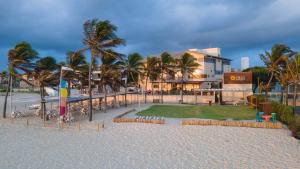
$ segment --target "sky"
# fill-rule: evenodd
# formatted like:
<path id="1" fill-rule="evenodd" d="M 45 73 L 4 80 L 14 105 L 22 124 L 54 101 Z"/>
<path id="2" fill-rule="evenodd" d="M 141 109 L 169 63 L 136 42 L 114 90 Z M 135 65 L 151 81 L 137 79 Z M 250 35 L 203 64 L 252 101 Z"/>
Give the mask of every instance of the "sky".
<path id="1" fill-rule="evenodd" d="M 163 51 L 174 52 L 183 51 L 192 48 L 201 48 L 217 47 L 221 48 L 221 53 L 223 57 L 232 59 L 232 67 L 240 69 L 240 58 L 244 56 L 250 57 L 250 66 L 263 65 L 259 58 L 259 54 L 271 49 L 272 45 L 276 43 L 283 43 L 296 51 L 300 51 L 300 9 L 300 0 L 254 0 L 248 1 L 242 0 L 25 0 L 0 0 L 0 70 L 5 69 L 7 64 L 7 51 L 20 41 L 28 41 L 39 53 L 39 57 L 52 56 L 61 61 L 65 59 L 65 52 L 82 48 L 83 30 L 83 23 L 89 19 L 109 20 L 118 27 L 117 35 L 126 40 L 126 46 L 117 47 L 118 52 L 125 54 L 137 52 L 145 56 L 162 53 Z"/>

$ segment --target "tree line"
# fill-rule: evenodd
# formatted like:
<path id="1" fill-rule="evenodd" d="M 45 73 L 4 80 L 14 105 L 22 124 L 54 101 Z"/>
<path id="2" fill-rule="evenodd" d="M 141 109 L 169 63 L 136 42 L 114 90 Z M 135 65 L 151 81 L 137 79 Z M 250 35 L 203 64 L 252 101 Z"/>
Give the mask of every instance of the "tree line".
<path id="1" fill-rule="evenodd" d="M 125 106 L 127 106 L 126 98 L 128 86 L 134 86 L 138 87 L 139 81 L 145 80 L 146 90 L 148 81 L 153 81 L 159 79 L 161 88 L 161 102 L 163 99 L 163 92 L 162 84 L 166 79 L 166 74 L 174 77 L 178 71 L 181 75 L 181 101 L 183 98 L 183 86 L 185 77 L 193 72 L 198 66 L 193 56 L 187 53 L 182 54 L 179 58 L 174 58 L 167 52 L 162 53 L 160 57 L 150 56 L 145 59 L 138 53 L 134 53 L 127 55 L 122 54 L 114 50 L 114 48 L 125 44 L 125 40 L 118 37 L 116 33 L 118 28 L 108 20 L 103 21 L 95 19 L 87 20 L 83 25 L 84 37 L 82 41 L 84 47 L 74 51 L 67 51 L 65 61 L 59 62 L 51 56 L 40 57 L 37 51 L 27 42 L 21 42 L 16 44 L 13 48 L 9 50 L 7 55 L 8 63 L 7 71 L 3 72 L 1 76 L 6 77 L 8 81 L 3 109 L 3 118 L 6 118 L 6 112 L 7 100 L 11 86 L 12 81 L 21 80 L 28 84 L 39 88 L 41 100 L 41 107 L 43 111 L 45 108 L 44 98 L 46 94 L 44 87 L 58 87 L 61 72 L 63 77 L 68 83 L 68 91 L 69 95 L 72 83 L 77 89 L 88 92 L 89 96 L 89 120 L 92 121 L 92 91 L 97 87 L 99 93 L 105 93 L 104 101 L 106 107 L 107 101 L 106 97 L 107 93 L 107 86 L 109 86 L 115 94 L 119 91 L 121 86 L 125 88 Z M 100 72 L 98 80 L 92 80 L 93 76 L 92 73 L 96 70 Z M 61 71 L 62 66 L 66 66 L 73 69 L 73 71 Z M 91 53 L 90 61 L 87 61 L 85 54 L 86 50 Z M 27 77 L 33 77 L 36 83 L 34 84 L 22 75 L 27 75 Z M 145 92 L 145 103 L 147 96 Z"/>
<path id="2" fill-rule="evenodd" d="M 254 89 L 259 88 L 259 92 L 260 94 L 264 93 L 267 99 L 268 92 L 270 92 L 272 88 L 276 83 L 276 82 L 280 85 L 281 91 L 280 99 L 280 103 L 288 105 L 288 90 L 289 86 L 293 88 L 293 100 L 292 104 L 295 108 L 296 104 L 298 87 L 300 80 L 300 53 L 293 51 L 291 48 L 284 44 L 274 44 L 270 52 L 266 51 L 262 54 L 260 54 L 260 58 L 266 66 L 264 67 L 255 67 L 244 70 L 245 71 L 251 71 L 253 74 Z"/>

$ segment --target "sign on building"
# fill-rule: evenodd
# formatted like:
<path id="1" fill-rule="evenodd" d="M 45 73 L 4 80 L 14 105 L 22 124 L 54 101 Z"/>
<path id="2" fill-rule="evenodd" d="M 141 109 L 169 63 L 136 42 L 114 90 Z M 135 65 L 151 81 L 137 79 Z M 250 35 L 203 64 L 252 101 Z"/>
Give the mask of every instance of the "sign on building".
<path id="1" fill-rule="evenodd" d="M 252 84 L 252 72 L 227 72 L 229 73 L 224 73 L 224 79 L 223 83 L 226 84 Z"/>

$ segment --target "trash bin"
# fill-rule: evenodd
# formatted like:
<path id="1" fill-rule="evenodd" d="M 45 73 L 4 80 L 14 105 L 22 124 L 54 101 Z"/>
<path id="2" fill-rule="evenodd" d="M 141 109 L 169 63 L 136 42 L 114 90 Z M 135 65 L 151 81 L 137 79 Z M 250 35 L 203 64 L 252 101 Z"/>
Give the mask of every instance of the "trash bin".
<path id="1" fill-rule="evenodd" d="M 209 106 L 213 105 L 212 104 L 212 101 L 210 99 L 209 101 Z"/>

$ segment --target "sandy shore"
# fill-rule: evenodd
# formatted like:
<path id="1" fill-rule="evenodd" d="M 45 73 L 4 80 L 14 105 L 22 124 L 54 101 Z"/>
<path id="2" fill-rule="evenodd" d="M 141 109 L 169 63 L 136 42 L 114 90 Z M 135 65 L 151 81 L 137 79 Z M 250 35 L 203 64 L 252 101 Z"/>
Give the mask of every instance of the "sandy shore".
<path id="1" fill-rule="evenodd" d="M 131 107 L 112 110 L 108 113 L 98 113 L 94 115 L 95 121 L 105 120 L 106 125 L 105 129 L 99 132 L 89 131 L 63 130 L 61 131 L 54 129 L 28 128 L 10 124 L 1 124 L 0 129 L 0 151 L 2 156 L 0 159 L 0 168 L 20 168 L 24 169 L 46 168 L 53 169 L 98 168 L 117 169 L 121 168 L 136 169 L 160 168 L 169 169 L 192 169 L 207 168 L 211 169 L 228 168 L 247 168 L 251 169 L 256 168 L 299 168 L 300 162 L 300 145 L 299 141 L 290 136 L 288 130 L 284 129 L 264 129 L 231 127 L 211 126 L 192 126 L 168 125 L 143 124 L 139 123 L 135 124 L 125 124 L 127 123 L 116 124 L 111 122 L 111 118 L 131 108 L 138 106 L 132 105 Z"/>

